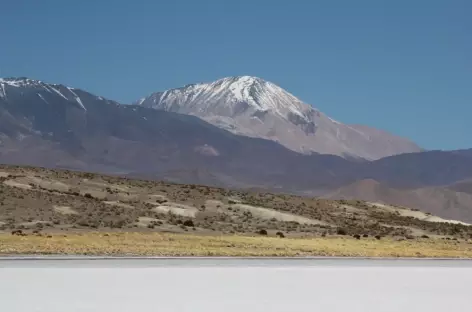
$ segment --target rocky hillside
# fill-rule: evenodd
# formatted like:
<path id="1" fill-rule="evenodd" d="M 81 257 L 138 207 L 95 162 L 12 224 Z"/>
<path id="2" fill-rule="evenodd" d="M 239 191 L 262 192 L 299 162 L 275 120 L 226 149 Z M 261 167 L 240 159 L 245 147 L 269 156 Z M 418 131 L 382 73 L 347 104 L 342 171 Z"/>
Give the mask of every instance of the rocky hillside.
<path id="1" fill-rule="evenodd" d="M 442 219 L 420 211 L 360 201 L 340 201 L 258 192 L 239 191 L 195 185 L 125 179 L 95 174 L 25 167 L 15 167 L 1 166 L 0 171 L 0 231 L 31 234 L 97 231 L 185 232 L 199 234 L 237 234 L 288 237 L 353 236 L 357 238 L 374 240 L 386 237 L 395 237 L 399 239 L 420 239 L 424 238 L 467 239 L 472 235 L 472 227 L 455 221 L 446 222 Z"/>

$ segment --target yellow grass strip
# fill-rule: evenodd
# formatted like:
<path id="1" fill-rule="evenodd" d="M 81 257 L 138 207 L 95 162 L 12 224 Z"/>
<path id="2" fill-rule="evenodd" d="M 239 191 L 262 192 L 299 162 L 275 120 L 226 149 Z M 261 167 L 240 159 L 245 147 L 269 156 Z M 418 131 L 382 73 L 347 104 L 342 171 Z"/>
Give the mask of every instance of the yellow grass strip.
<path id="1" fill-rule="evenodd" d="M 342 256 L 365 257 L 437 257 L 468 258 L 472 257 L 472 243 L 437 240 L 417 240 L 397 241 L 390 239 L 383 239 L 379 241 L 374 239 L 366 239 L 358 240 L 347 238 L 320 238 L 306 239 L 235 236 L 203 236 L 179 234 L 153 233 L 86 233 L 82 234 L 53 235 L 49 238 L 45 236 L 16 236 L 8 234 L 0 234 L 0 255 L 34 254 L 100 255 L 113 255 L 122 256 L 129 255 L 152 256 Z"/>

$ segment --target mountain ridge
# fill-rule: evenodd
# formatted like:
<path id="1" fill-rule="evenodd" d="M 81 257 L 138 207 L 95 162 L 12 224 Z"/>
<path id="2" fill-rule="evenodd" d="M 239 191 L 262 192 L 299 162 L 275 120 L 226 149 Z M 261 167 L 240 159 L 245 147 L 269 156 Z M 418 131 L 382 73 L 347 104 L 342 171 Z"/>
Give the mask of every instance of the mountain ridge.
<path id="1" fill-rule="evenodd" d="M 472 192 L 468 193 L 461 191 L 456 191 L 451 188 L 443 187 L 429 187 L 406 189 L 398 189 L 390 187 L 371 179 L 359 180 L 351 184 L 342 187 L 332 192 L 323 195 L 322 197 L 329 199 L 360 200 L 407 207 L 413 207 L 429 213 L 436 214 L 441 217 L 445 217 L 453 219 L 457 219 L 468 222 L 472 222 Z"/>
<path id="2" fill-rule="evenodd" d="M 4 163 L 97 172 L 153 180 L 161 180 L 244 189 L 315 196 L 332 193 L 336 190 L 360 180 L 369 179 L 377 181 L 382 187 L 399 189 L 395 194 L 417 188 L 441 189 L 441 191 L 422 191 L 410 196 L 412 209 L 420 205 L 427 211 L 431 195 L 440 197 L 443 189 L 459 181 L 465 181 L 472 178 L 472 150 L 436 151 L 402 154 L 371 161 L 344 158 L 328 154 L 304 154 L 295 152 L 272 140 L 239 135 L 216 126 L 197 116 L 153 109 L 137 105 L 124 105 L 79 89 L 57 84 L 38 83 L 28 80 L 6 83 L 2 80 L 0 102 L 0 162 Z M 447 218 L 458 206 L 462 217 L 472 220 L 472 210 L 463 209 L 469 204 L 469 196 L 457 195 L 459 206 L 454 202 L 455 190 L 445 193 L 451 201 L 433 205 L 439 214 Z M 377 199 L 383 201 L 391 200 L 381 194 Z"/>
<path id="3" fill-rule="evenodd" d="M 198 83 L 154 93 L 135 103 L 145 107 L 197 116 L 219 127 L 237 134 L 262 138 L 275 141 L 294 151 L 305 154 L 316 153 L 371 160 L 407 152 L 420 152 L 421 148 L 409 140 L 366 126 L 353 126 L 337 121 L 310 105 L 305 103 L 290 93 L 275 84 L 257 77 L 245 76 L 237 76 L 224 78 L 208 83 Z"/>

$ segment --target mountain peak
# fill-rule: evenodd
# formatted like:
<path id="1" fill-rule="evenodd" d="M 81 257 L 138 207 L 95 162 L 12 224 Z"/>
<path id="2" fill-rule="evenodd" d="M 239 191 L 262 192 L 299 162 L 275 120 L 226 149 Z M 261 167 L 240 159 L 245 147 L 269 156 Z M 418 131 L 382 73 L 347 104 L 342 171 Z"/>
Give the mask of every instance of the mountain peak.
<path id="1" fill-rule="evenodd" d="M 68 102 L 73 102 L 77 106 L 83 110 L 86 111 L 81 99 L 77 92 L 79 90 L 74 88 L 68 87 L 61 84 L 54 84 L 46 83 L 42 81 L 25 77 L 11 77 L 7 78 L 0 78 L 0 99 L 8 102 L 11 98 L 11 96 L 21 97 L 28 93 L 34 94 L 38 100 L 48 103 L 53 100 L 50 96 L 55 96 L 67 101 Z M 50 101 L 47 101 L 49 97 Z"/>
<path id="2" fill-rule="evenodd" d="M 243 76 L 232 76 L 223 78 L 216 81 L 216 82 L 221 81 L 227 81 L 231 83 L 233 83 L 249 85 L 257 83 L 260 84 L 266 83 L 267 82 L 263 79 L 258 77 L 245 75 Z"/>
<path id="3" fill-rule="evenodd" d="M 286 96 L 295 97 L 281 88 L 274 84 L 257 77 L 247 76 L 235 76 L 233 77 L 229 77 L 218 80 L 209 85 L 215 88 L 227 89 L 235 99 L 233 100 L 247 102 L 256 106 L 263 110 L 269 110 L 275 108 L 273 103 L 267 103 L 270 99 L 281 95 Z M 284 104 L 292 104 L 287 102 Z"/>
<path id="4" fill-rule="evenodd" d="M 42 81 L 28 78 L 26 77 L 9 77 L 7 78 L 0 78 L 0 84 L 5 84 L 14 87 L 21 87 L 36 86 L 44 84 Z"/>
<path id="5" fill-rule="evenodd" d="M 196 110 L 202 113 L 221 115 L 232 117 L 248 112 L 251 114 L 259 114 L 270 112 L 284 119 L 290 118 L 295 115 L 303 119 L 306 111 L 313 111 L 312 107 L 302 102 L 294 96 L 275 84 L 258 77 L 250 76 L 232 76 L 219 79 L 210 83 L 200 83 L 187 85 L 183 87 L 155 93 L 148 97 L 140 100 L 136 104 L 158 109 L 186 113 Z"/>
<path id="6" fill-rule="evenodd" d="M 136 103 L 145 107 L 185 114 L 195 115 L 219 127 L 240 135 L 273 140 L 295 151 L 308 154 L 313 153 L 332 154 L 352 158 L 376 159 L 387 156 L 405 152 L 419 151 L 415 143 L 387 134 L 381 134 L 369 129 L 360 129 L 337 122 L 275 84 L 257 77 L 249 76 L 234 76 L 220 79 L 210 83 L 199 83 L 156 93 Z"/>
<path id="7" fill-rule="evenodd" d="M 223 83 L 232 84 L 241 84 L 250 85 L 255 83 L 262 84 L 267 82 L 267 81 L 259 77 L 246 75 L 241 75 L 243 76 L 232 76 L 224 77 L 212 82 L 202 82 L 194 84 L 189 84 L 183 87 L 198 85 L 208 85 L 210 84 L 215 85 L 219 85 Z"/>
<path id="8" fill-rule="evenodd" d="M 24 88 L 32 88 L 36 89 L 45 87 L 45 84 L 41 81 L 24 77 L 9 77 L 7 78 L 0 78 L 0 98 L 4 99 L 5 98 L 7 97 L 7 90 L 20 90 Z"/>

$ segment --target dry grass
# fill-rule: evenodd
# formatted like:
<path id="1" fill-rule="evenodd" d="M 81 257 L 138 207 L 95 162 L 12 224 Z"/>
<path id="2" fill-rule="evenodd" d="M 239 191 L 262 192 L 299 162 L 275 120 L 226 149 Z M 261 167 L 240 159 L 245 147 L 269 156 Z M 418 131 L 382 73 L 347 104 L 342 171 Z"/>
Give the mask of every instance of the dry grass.
<path id="1" fill-rule="evenodd" d="M 155 233 L 91 233 L 44 236 L 18 236 L 7 234 L 0 235 L 0 254 L 6 255 L 19 254 L 115 255 L 121 256 L 130 255 L 155 256 L 342 256 L 365 257 L 438 257 L 467 258 L 472 257 L 472 244 L 461 242 L 425 239 L 426 240 L 397 241 L 390 239 L 377 240 L 371 239 L 356 240 L 347 238 L 282 239 L 267 237 L 228 236 L 204 236 L 177 234 Z"/>

